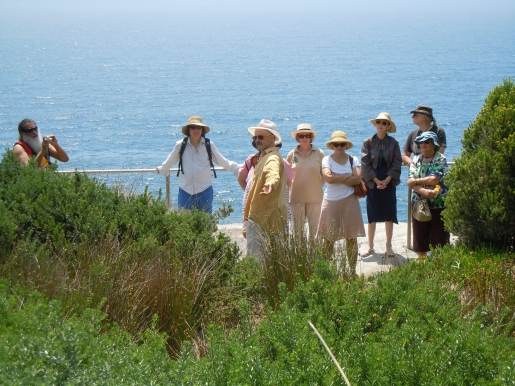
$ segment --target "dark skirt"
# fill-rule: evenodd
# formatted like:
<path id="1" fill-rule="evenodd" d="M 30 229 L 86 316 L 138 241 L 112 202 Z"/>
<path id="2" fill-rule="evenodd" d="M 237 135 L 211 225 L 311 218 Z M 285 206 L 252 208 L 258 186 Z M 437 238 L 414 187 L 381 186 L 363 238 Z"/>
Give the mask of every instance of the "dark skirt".
<path id="1" fill-rule="evenodd" d="M 425 222 L 420 222 L 415 219 L 412 220 L 413 234 L 413 250 L 416 252 L 426 252 L 430 250 L 430 247 L 439 247 L 450 243 L 450 234 L 445 229 L 441 214 L 443 209 L 430 209 L 432 216 L 431 221 Z"/>
<path id="2" fill-rule="evenodd" d="M 367 205 L 367 211 L 368 223 L 373 223 L 389 221 L 391 222 L 398 223 L 397 216 L 396 186 L 390 184 L 386 189 L 382 190 L 375 188 L 369 189 L 367 193 L 367 197 L 366 201 Z"/>
<path id="3" fill-rule="evenodd" d="M 373 223 L 389 221 L 390 222 L 398 223 L 397 216 L 397 211 L 396 186 L 391 182 L 386 189 L 380 190 L 375 187 L 371 189 L 368 189 L 366 203 L 367 201 L 367 211 L 368 223 Z M 387 176 L 387 166 L 385 161 L 381 158 L 375 171 L 376 176 L 381 180 L 385 179 Z"/>

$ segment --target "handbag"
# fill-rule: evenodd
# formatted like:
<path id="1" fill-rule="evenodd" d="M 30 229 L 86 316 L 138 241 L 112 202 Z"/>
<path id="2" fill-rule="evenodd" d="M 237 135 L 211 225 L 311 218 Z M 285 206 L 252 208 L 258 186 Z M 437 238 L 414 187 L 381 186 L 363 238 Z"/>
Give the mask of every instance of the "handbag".
<path id="1" fill-rule="evenodd" d="M 412 212 L 412 217 L 416 220 L 420 222 L 427 222 L 431 221 L 432 217 L 431 210 L 430 212 L 428 201 L 425 199 L 422 199 L 418 200 L 413 203 Z"/>
<path id="2" fill-rule="evenodd" d="M 354 192 L 355 195 L 359 198 L 366 197 L 367 195 L 367 188 L 363 180 L 361 180 L 359 184 L 353 186 Z"/>
<path id="3" fill-rule="evenodd" d="M 361 179 L 359 184 L 353 186 L 354 193 L 358 198 L 362 198 L 367 196 L 367 192 L 368 190 L 364 181 Z M 353 161 L 352 156 L 349 155 L 349 160 L 351 168 L 352 171 L 353 169 Z"/>

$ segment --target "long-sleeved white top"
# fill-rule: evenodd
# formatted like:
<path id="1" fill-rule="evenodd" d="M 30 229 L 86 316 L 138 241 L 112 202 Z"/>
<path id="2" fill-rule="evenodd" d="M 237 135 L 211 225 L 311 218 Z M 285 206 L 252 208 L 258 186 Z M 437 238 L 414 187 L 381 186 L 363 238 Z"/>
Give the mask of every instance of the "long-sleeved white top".
<path id="1" fill-rule="evenodd" d="M 180 173 L 179 178 L 179 187 L 187 193 L 191 195 L 199 193 L 209 188 L 212 184 L 212 178 L 213 174 L 210 165 L 204 138 L 201 138 L 201 142 L 196 146 L 192 145 L 188 137 L 188 141 L 182 159 L 182 166 L 184 173 Z M 168 175 L 172 166 L 178 164 L 181 145 L 183 140 L 177 141 L 172 151 L 161 165 L 157 169 L 158 173 L 162 175 Z M 219 151 L 213 141 L 210 141 L 211 145 L 213 163 L 226 169 L 232 171 L 235 175 L 238 171 L 239 165 L 236 163 L 225 158 Z"/>

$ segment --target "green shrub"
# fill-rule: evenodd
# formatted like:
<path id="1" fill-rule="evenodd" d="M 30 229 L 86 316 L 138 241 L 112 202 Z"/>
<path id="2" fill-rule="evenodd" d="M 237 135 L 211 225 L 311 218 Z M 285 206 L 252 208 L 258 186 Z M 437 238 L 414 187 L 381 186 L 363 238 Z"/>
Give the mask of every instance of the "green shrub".
<path id="1" fill-rule="evenodd" d="M 370 281 L 356 280 L 345 282 L 335 279 L 336 273 L 324 263 L 317 264 L 314 274 L 308 282 L 297 285 L 294 291 L 287 295 L 283 303 L 262 322 L 252 334 L 246 334 L 243 330 L 232 331 L 229 336 L 216 329 L 209 333 L 209 351 L 205 358 L 196 361 L 193 355 L 186 355 L 178 361 L 183 366 L 185 379 L 195 379 L 197 383 L 219 384 L 343 384 L 330 359 L 308 326 L 307 321 L 311 320 L 320 331 L 342 365 L 352 384 L 366 385 L 491 384 L 512 384 L 515 380 L 513 368 L 513 354 L 515 347 L 509 325 L 515 305 L 513 287 L 504 285 L 510 283 L 513 266 L 512 255 L 487 256 L 449 248 L 435 253 L 436 257 L 424 264 L 409 264 Z M 500 298 L 505 299 L 495 306 L 491 299 L 473 296 L 477 302 L 471 305 L 468 301 L 470 291 L 481 294 L 485 290 L 499 291 Z M 490 279 L 475 283 L 473 272 L 489 272 Z"/>
<path id="2" fill-rule="evenodd" d="M 214 234 L 216 223 L 212 216 L 199 212 L 185 213 L 169 212 L 163 203 L 146 194 L 135 196 L 124 195 L 79 174 L 68 176 L 31 167 L 20 167 L 8 152 L 0 166 L 0 238 L 7 251 L 0 264 L 0 274 L 16 282 L 41 291 L 49 296 L 61 298 L 70 312 L 101 305 L 111 321 L 116 321 L 128 331 L 138 336 L 147 329 L 155 315 L 159 316 L 158 328 L 169 335 L 169 349 L 176 354 L 183 339 L 196 339 L 208 323 L 230 320 L 238 304 L 239 295 L 229 282 L 240 252 L 226 236 Z"/>
<path id="3" fill-rule="evenodd" d="M 0 282 L 0 372 L 1 384 L 19 385 L 36 384 L 40 385 L 87 384 L 169 384 L 173 382 L 172 363 L 169 359 L 165 347 L 165 337 L 150 328 L 136 344 L 130 335 L 116 326 L 106 326 L 104 320 L 105 316 L 100 311 L 92 309 L 83 309 L 80 315 L 66 318 L 63 308 L 59 301 L 49 301 L 39 294 L 9 287 L 6 282 Z"/>
<path id="4" fill-rule="evenodd" d="M 475 120 L 465 132 L 463 142 L 464 151 L 456 160 L 455 165 L 451 168 L 446 180 L 450 188 L 446 201 L 444 216 L 445 224 L 450 231 L 455 234 L 467 245 L 473 247 L 487 246 L 502 249 L 513 249 L 515 245 L 515 181 L 515 84 L 510 80 L 506 80 L 503 84 L 493 89 Z"/>
<path id="5" fill-rule="evenodd" d="M 15 221 L 12 218 L 3 201 L 0 200 L 0 263 L 2 259 L 8 256 L 12 250 L 16 237 L 16 229 L 17 229 Z"/>

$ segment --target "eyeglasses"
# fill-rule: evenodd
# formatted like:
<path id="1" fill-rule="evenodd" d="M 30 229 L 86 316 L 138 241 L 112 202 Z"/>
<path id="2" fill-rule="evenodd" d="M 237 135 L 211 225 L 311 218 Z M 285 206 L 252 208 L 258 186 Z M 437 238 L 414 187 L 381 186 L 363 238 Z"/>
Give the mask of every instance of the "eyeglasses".
<path id="1" fill-rule="evenodd" d="M 343 147 L 347 146 L 346 145 L 345 143 L 333 143 L 332 146 L 336 148 Z"/>
<path id="2" fill-rule="evenodd" d="M 312 135 L 310 134 L 300 134 L 295 137 L 298 139 L 302 139 L 306 138 L 311 139 L 312 137 Z"/>
<path id="3" fill-rule="evenodd" d="M 38 127 L 36 125 L 35 127 L 27 128 L 23 128 L 20 130 L 24 133 L 38 132 L 36 131 L 38 131 Z"/>
<path id="4" fill-rule="evenodd" d="M 258 139 L 256 140 L 262 140 L 266 137 L 263 135 L 255 135 L 257 136 L 253 136 L 252 139 L 254 140 Z"/>
<path id="5" fill-rule="evenodd" d="M 377 120 L 374 122 L 378 125 L 382 125 L 385 126 L 389 125 L 389 121 L 385 120 Z"/>

